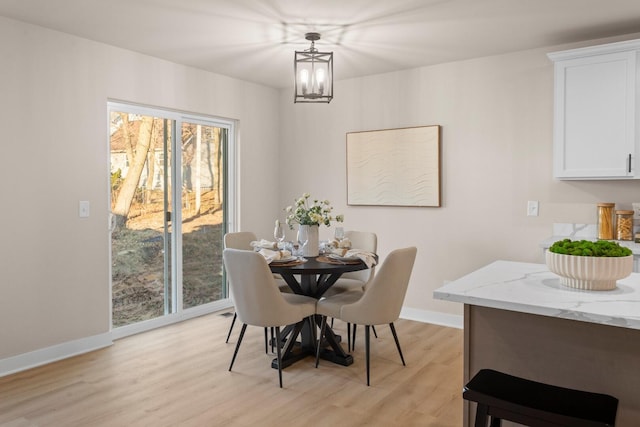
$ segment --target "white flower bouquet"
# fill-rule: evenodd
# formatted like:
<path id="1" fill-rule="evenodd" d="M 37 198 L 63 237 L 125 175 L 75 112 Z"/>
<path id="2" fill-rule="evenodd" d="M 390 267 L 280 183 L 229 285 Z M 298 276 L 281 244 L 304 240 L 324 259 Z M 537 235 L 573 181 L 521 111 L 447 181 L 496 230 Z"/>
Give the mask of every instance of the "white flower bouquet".
<path id="1" fill-rule="evenodd" d="M 334 217 L 331 213 L 333 209 L 328 200 L 314 200 L 311 204 L 309 200 L 311 196 L 309 193 L 304 193 L 301 197 L 295 200 L 295 205 L 286 207 L 285 210 L 287 214 L 286 222 L 291 230 L 294 224 L 307 225 L 323 225 L 330 226 L 331 221 L 344 222 L 344 216 L 340 214 Z"/>

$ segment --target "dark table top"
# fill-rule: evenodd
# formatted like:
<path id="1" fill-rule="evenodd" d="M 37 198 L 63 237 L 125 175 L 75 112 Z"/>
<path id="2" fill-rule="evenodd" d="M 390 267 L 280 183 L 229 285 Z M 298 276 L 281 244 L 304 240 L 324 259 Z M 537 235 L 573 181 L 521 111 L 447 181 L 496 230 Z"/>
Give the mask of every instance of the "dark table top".
<path id="1" fill-rule="evenodd" d="M 349 272 L 362 270 L 367 268 L 366 264 L 361 261 L 359 263 L 351 264 L 343 264 L 320 262 L 317 257 L 305 257 L 308 261 L 304 263 L 292 266 L 281 266 L 273 263 L 269 265 L 272 272 L 281 274 L 285 273 L 300 275 L 323 274 L 332 274 Z"/>

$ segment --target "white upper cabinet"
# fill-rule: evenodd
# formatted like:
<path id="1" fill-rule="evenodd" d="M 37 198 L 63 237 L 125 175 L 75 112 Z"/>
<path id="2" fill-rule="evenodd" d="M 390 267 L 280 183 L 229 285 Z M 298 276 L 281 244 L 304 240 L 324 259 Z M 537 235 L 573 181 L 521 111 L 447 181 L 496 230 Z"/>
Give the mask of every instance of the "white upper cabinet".
<path id="1" fill-rule="evenodd" d="M 555 75 L 554 94 L 554 146 L 553 155 L 554 177 L 560 179 L 640 179 L 640 165 L 638 157 L 638 147 L 637 114 L 640 110 L 637 106 L 638 53 L 640 41 L 636 40 L 554 53 L 548 55 L 554 62 Z"/>

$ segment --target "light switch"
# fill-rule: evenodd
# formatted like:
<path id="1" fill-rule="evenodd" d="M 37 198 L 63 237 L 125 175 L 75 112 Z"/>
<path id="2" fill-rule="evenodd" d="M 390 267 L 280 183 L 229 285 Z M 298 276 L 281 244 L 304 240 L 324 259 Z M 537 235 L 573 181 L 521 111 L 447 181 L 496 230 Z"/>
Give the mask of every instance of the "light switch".
<path id="1" fill-rule="evenodd" d="M 528 201 L 527 206 L 527 215 L 530 216 L 538 216 L 539 212 L 539 202 L 537 201 Z"/>
<path id="2" fill-rule="evenodd" d="M 90 216 L 90 202 L 88 201 L 79 201 L 79 217 L 84 218 L 86 218 Z"/>

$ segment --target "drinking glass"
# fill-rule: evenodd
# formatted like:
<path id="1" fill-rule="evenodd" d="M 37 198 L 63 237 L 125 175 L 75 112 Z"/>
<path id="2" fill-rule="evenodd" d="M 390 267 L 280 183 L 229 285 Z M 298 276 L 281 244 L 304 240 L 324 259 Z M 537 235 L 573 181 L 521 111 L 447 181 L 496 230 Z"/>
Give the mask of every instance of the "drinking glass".
<path id="1" fill-rule="evenodd" d="M 274 232 L 274 238 L 277 240 L 278 244 L 278 248 L 282 248 L 282 242 L 284 241 L 285 237 L 285 232 L 284 228 L 280 222 L 278 221 L 277 220 L 275 225 Z"/>
<path id="2" fill-rule="evenodd" d="M 344 228 L 342 227 L 336 227 L 335 230 L 334 238 L 339 242 L 340 241 L 344 238 Z"/>

